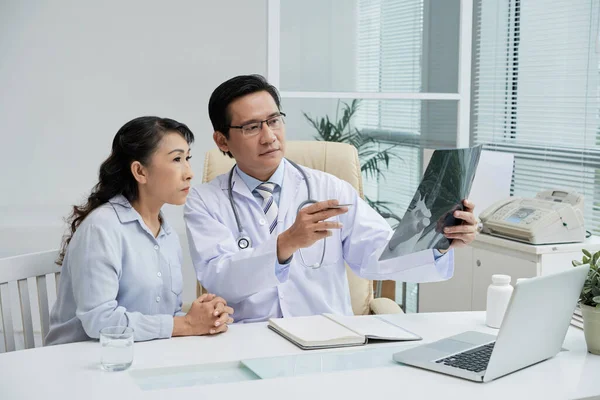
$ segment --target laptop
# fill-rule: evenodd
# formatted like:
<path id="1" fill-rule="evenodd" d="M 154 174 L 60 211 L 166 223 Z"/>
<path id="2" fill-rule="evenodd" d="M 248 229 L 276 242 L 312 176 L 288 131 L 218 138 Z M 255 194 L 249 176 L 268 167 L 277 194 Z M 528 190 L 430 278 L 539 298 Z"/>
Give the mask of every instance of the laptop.
<path id="1" fill-rule="evenodd" d="M 589 270 L 589 265 L 583 265 L 558 273 L 520 281 L 516 285 L 497 336 L 474 331 L 470 331 L 394 354 L 393 359 L 397 362 L 462 378 L 478 382 L 487 382 L 555 356 L 561 349 L 580 293 Z"/>

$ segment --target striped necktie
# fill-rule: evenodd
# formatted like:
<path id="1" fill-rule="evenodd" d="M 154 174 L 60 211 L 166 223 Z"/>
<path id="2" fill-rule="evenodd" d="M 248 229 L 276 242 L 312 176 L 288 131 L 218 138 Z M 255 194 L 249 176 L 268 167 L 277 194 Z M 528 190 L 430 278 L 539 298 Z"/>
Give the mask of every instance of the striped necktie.
<path id="1" fill-rule="evenodd" d="M 273 193 L 276 184 L 270 182 L 266 182 L 261 184 L 254 190 L 261 195 L 263 199 L 262 207 L 269 225 L 269 231 L 271 235 L 275 229 L 277 225 L 277 221 L 278 209 L 277 205 L 274 200 Z"/>

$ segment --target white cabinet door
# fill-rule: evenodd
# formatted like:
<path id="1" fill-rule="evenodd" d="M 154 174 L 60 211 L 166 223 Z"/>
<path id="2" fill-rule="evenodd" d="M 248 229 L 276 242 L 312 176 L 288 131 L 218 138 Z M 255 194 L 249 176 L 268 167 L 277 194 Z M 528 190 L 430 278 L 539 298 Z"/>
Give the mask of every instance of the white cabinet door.
<path id="1" fill-rule="evenodd" d="M 423 283 L 419 284 L 419 297 L 418 312 L 425 312 L 471 311 L 472 289 L 473 261 L 473 247 L 459 248 L 454 250 L 455 256 L 454 262 L 455 268 L 453 277 L 446 281 L 431 283 Z"/>
<path id="2" fill-rule="evenodd" d="M 536 265 L 535 261 L 525 260 L 520 258 L 499 253 L 484 249 L 473 248 L 473 261 L 474 265 L 473 269 L 472 296 L 472 311 L 482 311 L 486 309 L 487 293 L 487 289 L 491 281 L 492 274 L 501 274 L 510 275 L 512 279 L 511 283 L 513 286 L 518 278 L 527 278 L 537 276 Z"/>
<path id="3" fill-rule="evenodd" d="M 573 268 L 571 263 L 573 260 L 577 260 L 581 261 L 583 253 L 580 251 L 576 251 L 572 252 L 569 252 L 553 254 L 545 254 L 541 255 L 541 270 L 538 275 L 548 275 L 567 270 Z"/>

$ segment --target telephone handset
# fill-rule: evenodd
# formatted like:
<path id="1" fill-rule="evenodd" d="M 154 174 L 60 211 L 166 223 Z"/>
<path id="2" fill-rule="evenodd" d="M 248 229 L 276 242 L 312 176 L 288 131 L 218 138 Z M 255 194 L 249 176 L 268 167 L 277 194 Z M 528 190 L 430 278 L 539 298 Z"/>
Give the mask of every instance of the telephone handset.
<path id="1" fill-rule="evenodd" d="M 534 244 L 541 244 L 579 242 L 583 242 L 585 238 L 585 232 L 583 216 L 583 196 L 575 192 L 556 190 L 546 190 L 537 194 L 535 198 L 522 198 L 512 197 L 495 203 L 479 215 L 483 225 L 482 232 L 498 236 Z"/>

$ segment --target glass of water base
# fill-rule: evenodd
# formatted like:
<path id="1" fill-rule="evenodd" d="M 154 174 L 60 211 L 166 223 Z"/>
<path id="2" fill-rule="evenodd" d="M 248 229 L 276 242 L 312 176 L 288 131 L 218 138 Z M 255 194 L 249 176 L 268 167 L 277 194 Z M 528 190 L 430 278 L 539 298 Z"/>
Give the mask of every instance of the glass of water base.
<path id="1" fill-rule="evenodd" d="M 122 326 L 113 326 L 101 329 L 100 333 L 101 355 L 101 365 L 104 370 L 109 371 L 123 371 L 130 367 L 133 361 L 133 328 Z"/>

